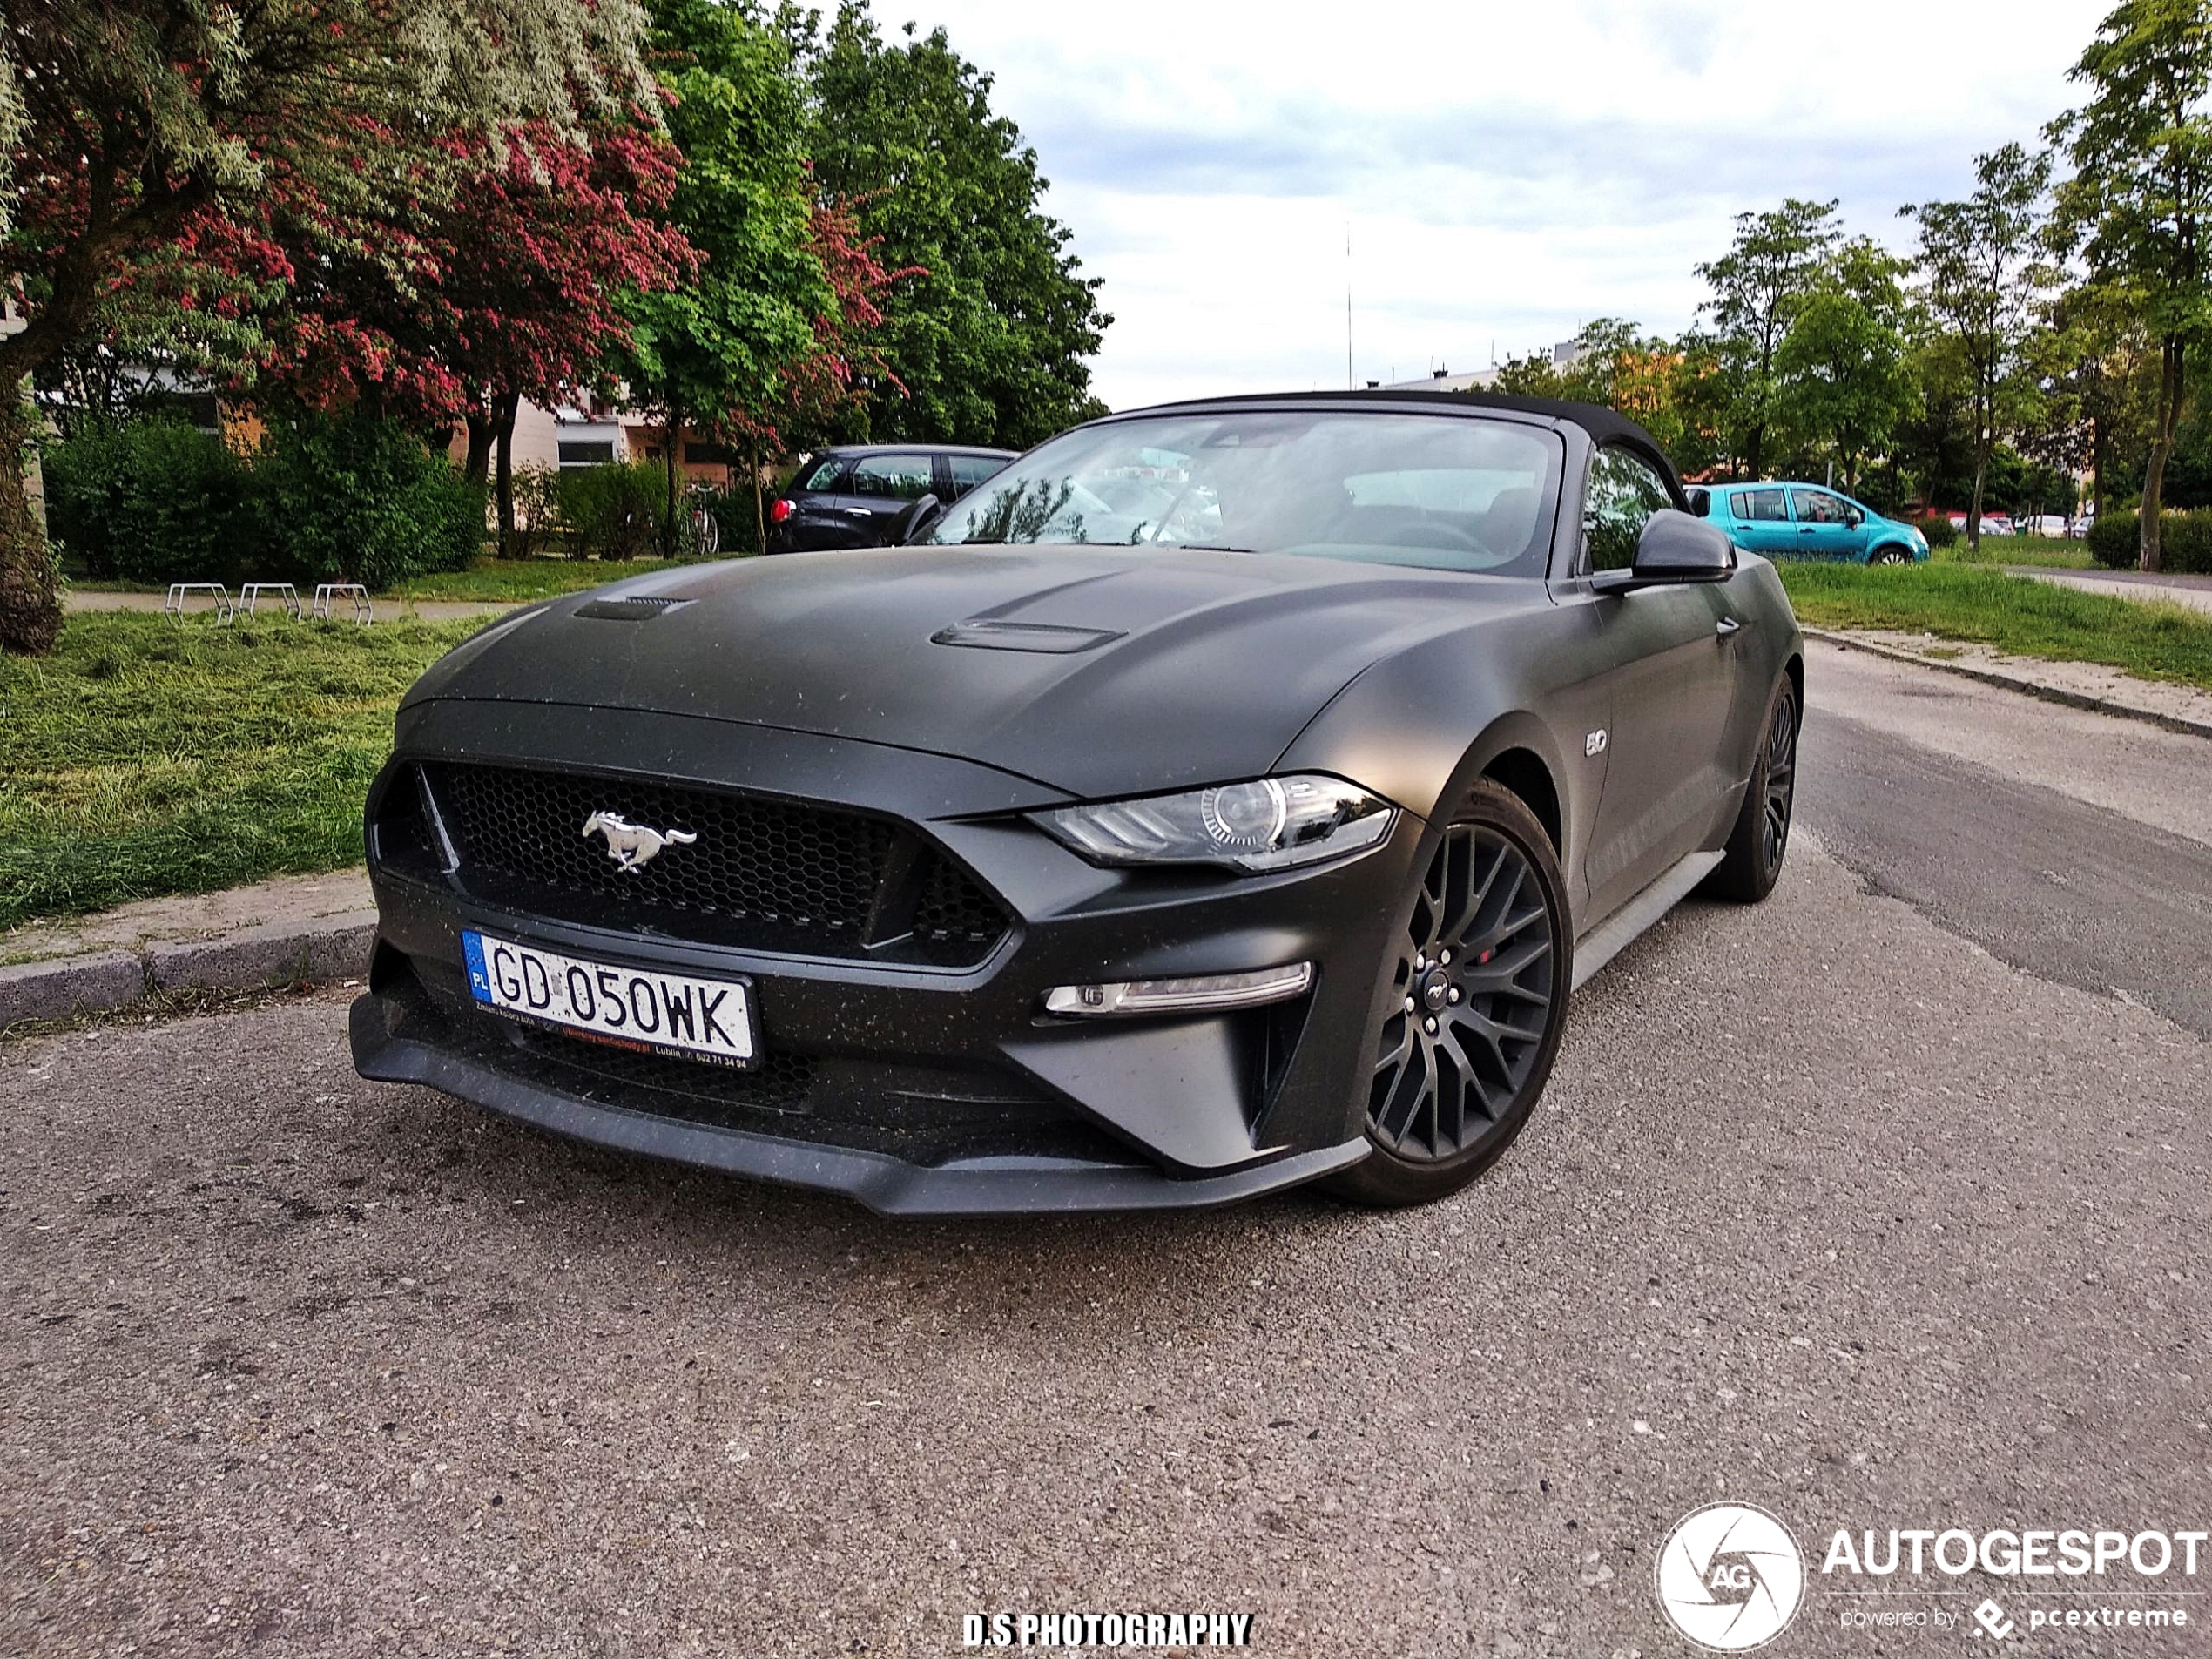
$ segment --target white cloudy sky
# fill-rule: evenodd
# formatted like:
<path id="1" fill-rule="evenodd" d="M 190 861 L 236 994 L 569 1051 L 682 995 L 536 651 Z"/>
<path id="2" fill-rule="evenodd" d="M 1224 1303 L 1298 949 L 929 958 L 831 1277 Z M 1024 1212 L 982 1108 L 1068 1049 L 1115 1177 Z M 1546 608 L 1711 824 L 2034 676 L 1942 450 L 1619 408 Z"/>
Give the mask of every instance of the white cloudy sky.
<path id="1" fill-rule="evenodd" d="M 1242 0 L 874 0 L 880 24 L 944 24 L 959 50 L 997 77 L 994 104 L 1021 124 L 1054 185 L 1048 198 L 1116 319 L 1095 370 L 1097 390 L 1116 408 L 1209 392 L 1343 385 L 1347 223 L 1358 378 L 1414 378 L 1438 362 L 1462 371 L 1568 336 L 1588 318 L 1621 314 L 1669 334 L 1689 323 L 1703 293 L 1690 267 L 1726 247 L 1733 213 L 1794 196 L 1840 198 L 1849 226 L 1904 246 L 1898 205 L 1965 192 L 1975 152 L 2034 134 L 2071 100 L 2066 74 L 2111 0 L 1379 0 L 1325 6 Z"/>

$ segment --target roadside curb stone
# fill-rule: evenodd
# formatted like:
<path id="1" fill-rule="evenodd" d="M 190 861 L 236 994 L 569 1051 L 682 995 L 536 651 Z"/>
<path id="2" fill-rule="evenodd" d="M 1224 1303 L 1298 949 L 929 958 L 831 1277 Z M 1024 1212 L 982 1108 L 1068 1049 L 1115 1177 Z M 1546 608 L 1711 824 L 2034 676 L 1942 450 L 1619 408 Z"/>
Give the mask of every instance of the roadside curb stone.
<path id="1" fill-rule="evenodd" d="M 2180 733 L 2212 739 L 2212 724 L 2114 700 L 1983 666 L 1927 657 L 1844 632 L 1805 627 L 1801 630 L 1806 637 L 1894 661 L 1956 675 L 2057 704 L 2151 725 Z"/>
<path id="2" fill-rule="evenodd" d="M 138 952 L 112 951 L 0 967 L 0 1034 L 18 1024 L 123 1008 L 152 993 L 186 990 L 248 990 L 364 976 L 376 931 L 376 911 L 368 908 L 307 920 L 257 925 L 205 939 L 151 943 Z"/>
<path id="3" fill-rule="evenodd" d="M 65 1018 L 76 1014 L 117 1008 L 137 1000 L 146 993 L 146 963 L 139 954 L 125 952 L 107 952 L 0 968 L 0 1031 L 21 1022 Z"/>
<path id="4" fill-rule="evenodd" d="M 265 924 L 203 940 L 157 943 L 147 948 L 145 960 L 152 987 L 157 990 L 241 989 L 358 975 L 365 971 L 376 926 L 376 912 L 368 909 L 307 921 Z"/>

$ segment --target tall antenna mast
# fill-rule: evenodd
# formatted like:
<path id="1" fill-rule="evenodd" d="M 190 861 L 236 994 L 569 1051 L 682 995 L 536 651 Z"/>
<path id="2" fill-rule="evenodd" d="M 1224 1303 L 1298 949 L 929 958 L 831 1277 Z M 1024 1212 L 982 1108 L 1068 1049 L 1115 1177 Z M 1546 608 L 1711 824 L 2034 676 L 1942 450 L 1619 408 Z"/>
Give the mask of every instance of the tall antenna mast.
<path id="1" fill-rule="evenodd" d="M 1352 222 L 1347 219 L 1346 228 L 1346 360 L 1347 389 L 1357 389 L 1353 367 L 1352 330 Z"/>

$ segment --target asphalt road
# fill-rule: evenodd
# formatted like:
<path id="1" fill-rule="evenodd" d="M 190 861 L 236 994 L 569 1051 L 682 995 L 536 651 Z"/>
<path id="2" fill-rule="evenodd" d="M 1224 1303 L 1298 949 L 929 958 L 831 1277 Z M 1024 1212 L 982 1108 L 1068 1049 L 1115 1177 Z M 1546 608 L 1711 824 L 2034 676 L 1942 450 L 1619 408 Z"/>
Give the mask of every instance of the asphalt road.
<path id="1" fill-rule="evenodd" d="M 336 993 L 231 1017 L 90 1031 L 1 1049 L 0 1653 L 658 1656 L 954 1653 L 968 1612 L 1251 1612 L 1257 1651 L 1278 1655 L 1676 1655 L 1653 1594 L 1653 1553 L 1686 1510 L 1724 1495 L 1770 1508 L 1816 1555 L 1833 1527 L 2205 1527 L 2212 1490 L 2205 954 L 2187 949 L 2212 861 L 2202 743 L 1821 650 L 1805 742 L 1806 834 L 1767 907 L 1686 906 L 1586 989 L 1541 1115 L 1505 1163 L 1460 1199 L 1410 1214 L 1368 1215 L 1301 1197 L 1217 1215 L 920 1226 L 578 1148 L 349 1072 Z M 1777 1655 L 1973 1651 L 1969 1633 L 1843 1631 L 1850 1601 L 1818 1575 Z M 2202 1629 L 2039 1638 L 2031 1652 L 2203 1654 Z M 1878 1607 L 2060 1606 L 1976 1572 Z"/>

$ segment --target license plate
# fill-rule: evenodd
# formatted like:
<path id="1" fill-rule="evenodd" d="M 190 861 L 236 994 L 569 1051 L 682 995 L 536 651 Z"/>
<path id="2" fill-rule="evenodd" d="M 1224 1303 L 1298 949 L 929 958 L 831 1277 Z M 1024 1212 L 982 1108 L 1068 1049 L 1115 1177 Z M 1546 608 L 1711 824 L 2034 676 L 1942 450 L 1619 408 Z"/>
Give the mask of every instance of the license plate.
<path id="1" fill-rule="evenodd" d="M 569 1034 L 636 1050 L 682 1056 L 742 1069 L 754 1064 L 759 1050 L 756 1015 L 746 981 L 705 979 L 577 959 L 470 930 L 462 934 L 469 987 L 476 1002 L 502 1013 L 546 1025 Z"/>

